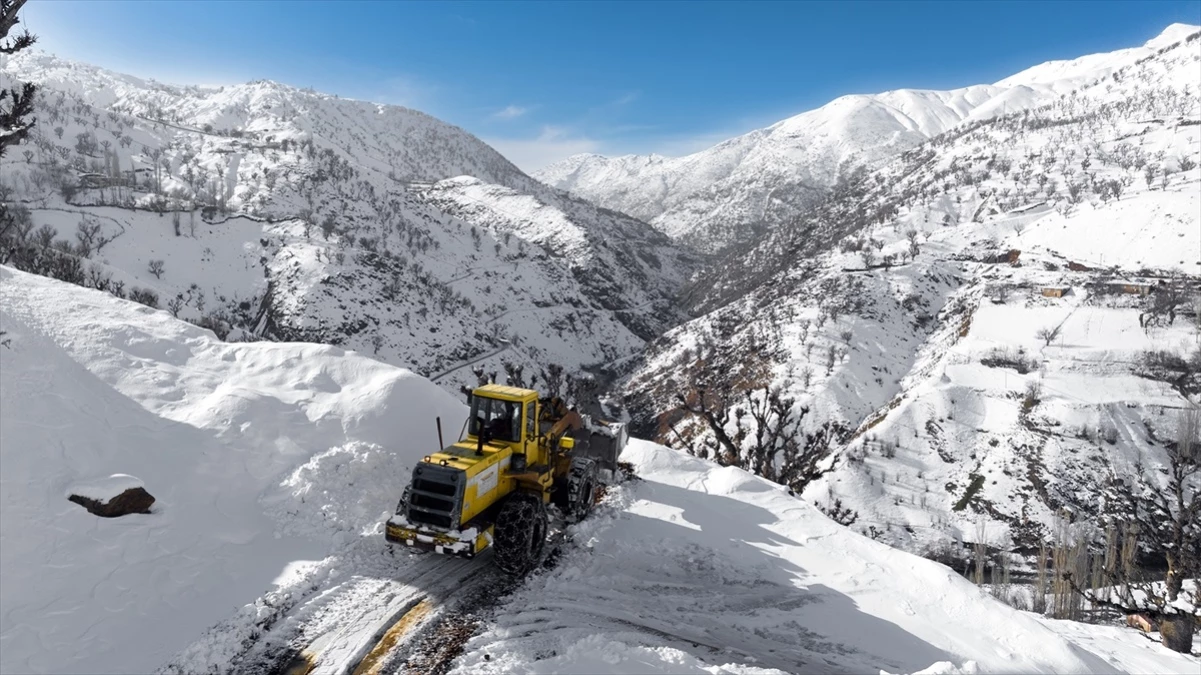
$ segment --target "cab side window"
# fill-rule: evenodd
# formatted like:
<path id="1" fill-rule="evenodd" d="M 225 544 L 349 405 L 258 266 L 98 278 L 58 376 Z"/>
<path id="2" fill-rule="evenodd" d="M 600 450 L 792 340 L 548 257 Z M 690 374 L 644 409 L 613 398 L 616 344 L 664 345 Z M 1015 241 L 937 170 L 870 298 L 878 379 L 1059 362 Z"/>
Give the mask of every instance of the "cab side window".
<path id="1" fill-rule="evenodd" d="M 509 428 L 511 432 L 509 436 L 506 440 L 513 441 L 519 441 L 521 436 L 521 413 L 522 407 L 521 403 L 508 403 L 507 411 L 509 418 Z"/>
<path id="2" fill-rule="evenodd" d="M 536 402 L 531 402 L 526 404 L 526 441 L 533 440 L 537 435 Z"/>

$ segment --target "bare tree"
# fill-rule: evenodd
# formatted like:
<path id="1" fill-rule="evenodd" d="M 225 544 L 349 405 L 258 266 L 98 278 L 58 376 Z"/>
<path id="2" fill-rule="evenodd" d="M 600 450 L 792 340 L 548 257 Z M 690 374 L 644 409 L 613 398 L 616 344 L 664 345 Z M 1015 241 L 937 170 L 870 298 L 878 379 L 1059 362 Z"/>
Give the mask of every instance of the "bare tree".
<path id="1" fill-rule="evenodd" d="M 148 271 L 156 277 L 156 279 L 161 279 L 164 269 L 164 260 L 150 260 L 148 266 Z"/>
<path id="2" fill-rule="evenodd" d="M 728 402 L 725 398 L 715 394 L 703 384 L 696 387 L 693 393 L 687 394 L 676 394 L 680 409 L 700 417 L 705 423 L 718 445 L 714 458 L 722 466 L 738 465 L 741 459 L 738 446 L 724 428 L 724 424 L 730 413 Z"/>
<path id="3" fill-rule="evenodd" d="M 1167 568 L 1163 581 L 1156 583 L 1141 577 L 1134 565 L 1107 564 L 1101 587 L 1082 591 L 1077 583 L 1076 590 L 1097 606 L 1109 608 L 1127 615 L 1143 614 L 1158 624 L 1164 646 L 1188 654 L 1191 650 L 1194 631 L 1201 618 L 1201 583 L 1191 590 L 1191 602 L 1183 602 L 1184 580 L 1201 573 L 1201 408 L 1191 407 L 1182 411 L 1177 420 L 1176 439 L 1166 446 L 1167 465 L 1158 470 L 1139 466 L 1132 475 L 1111 478 L 1104 492 L 1107 508 L 1104 518 L 1111 527 L 1120 528 L 1124 538 L 1134 541 L 1150 553 L 1164 558 Z"/>
<path id="4" fill-rule="evenodd" d="M 502 366 L 506 375 L 506 384 L 520 388 L 525 388 L 526 386 L 523 373 L 524 367 L 512 361 L 502 361 Z"/>
<path id="5" fill-rule="evenodd" d="M 77 249 L 80 256 L 85 257 L 89 257 L 94 250 L 98 251 L 102 243 L 98 244 L 98 240 L 102 228 L 100 223 L 86 217 L 77 224 L 76 238 L 78 242 Z"/>
<path id="6" fill-rule="evenodd" d="M 1044 342 L 1045 345 L 1048 346 L 1057 339 L 1060 333 L 1060 326 L 1054 326 L 1052 327 L 1046 327 L 1039 329 L 1036 333 L 1036 337 Z"/>
<path id="7" fill-rule="evenodd" d="M 917 240 L 919 233 L 917 229 L 911 229 L 906 230 L 905 235 L 909 243 L 909 247 L 908 251 L 911 258 L 916 258 L 920 252 L 920 248 L 917 242 Z"/>
<path id="8" fill-rule="evenodd" d="M 549 363 L 543 373 L 543 380 L 545 383 L 545 392 L 546 396 L 553 398 L 561 396 L 563 392 L 564 374 L 564 370 L 562 366 L 554 363 Z"/>
<path id="9" fill-rule="evenodd" d="M 811 482 L 833 469 L 834 465 L 826 462 L 833 447 L 845 437 L 847 429 L 839 423 L 828 421 L 807 434 L 803 429 L 803 422 L 810 409 L 798 403 L 795 398 L 785 395 L 783 387 L 776 385 L 747 389 L 732 397 L 717 396 L 704 387 L 697 387 L 692 395 L 677 394 L 681 409 L 702 418 L 718 445 L 714 458 L 719 464 L 736 466 L 800 492 Z M 726 426 L 732 422 L 734 426 L 733 436 L 727 432 Z M 731 397 L 737 402 L 730 405 Z"/>

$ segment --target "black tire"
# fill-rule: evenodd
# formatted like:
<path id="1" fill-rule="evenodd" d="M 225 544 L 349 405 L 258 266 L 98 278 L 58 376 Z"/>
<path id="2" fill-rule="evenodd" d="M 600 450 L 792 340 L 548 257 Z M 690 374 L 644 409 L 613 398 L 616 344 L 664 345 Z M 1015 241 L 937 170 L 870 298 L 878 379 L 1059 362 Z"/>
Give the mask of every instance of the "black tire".
<path id="1" fill-rule="evenodd" d="M 545 546 L 549 525 L 546 509 L 538 495 L 526 493 L 518 493 L 509 497 L 502 505 L 496 519 L 494 534 L 494 562 L 499 569 L 508 574 L 518 576 L 526 574 L 540 562 Z"/>
<path id="2" fill-rule="evenodd" d="M 573 460 L 568 483 L 569 504 L 565 512 L 569 522 L 577 522 L 585 518 L 591 511 L 594 505 L 596 489 L 598 481 L 598 469 L 595 461 L 587 458 L 578 458 Z"/>

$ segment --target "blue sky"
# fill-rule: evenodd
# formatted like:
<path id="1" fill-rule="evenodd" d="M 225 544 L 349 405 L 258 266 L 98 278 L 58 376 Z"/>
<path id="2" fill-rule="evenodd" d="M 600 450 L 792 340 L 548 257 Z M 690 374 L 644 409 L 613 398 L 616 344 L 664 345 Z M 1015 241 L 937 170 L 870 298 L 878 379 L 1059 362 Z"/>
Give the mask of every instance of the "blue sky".
<path id="1" fill-rule="evenodd" d="M 840 95 L 909 87 L 942 89 L 995 81 L 1039 62 L 1140 45 L 1174 22 L 1201 24 L 1201 0 L 997 2 L 630 2 L 270 2 L 31 0 L 23 19 L 49 52 L 116 70 L 180 84 L 227 84 L 265 78 L 349 97 L 411 106 L 468 129 L 529 170 L 577 152 L 684 154 L 818 106 Z"/>

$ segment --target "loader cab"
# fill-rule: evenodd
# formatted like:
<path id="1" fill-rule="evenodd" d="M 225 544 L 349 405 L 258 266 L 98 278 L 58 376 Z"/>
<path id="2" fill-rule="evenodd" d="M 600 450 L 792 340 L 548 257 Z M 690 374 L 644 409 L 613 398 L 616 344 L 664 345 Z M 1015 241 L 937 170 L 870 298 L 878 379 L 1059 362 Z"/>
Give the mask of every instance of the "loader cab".
<path id="1" fill-rule="evenodd" d="M 480 386 L 472 392 L 471 410 L 468 420 L 468 440 L 473 443 L 508 446 L 515 454 L 527 455 L 536 451 L 537 442 L 537 412 L 538 399 L 535 391 L 493 384 Z"/>
<path id="2" fill-rule="evenodd" d="M 509 401 L 477 395 L 473 397 L 470 416 L 469 436 L 478 437 L 483 436 L 486 442 L 511 443 L 522 441 L 522 402 Z"/>

